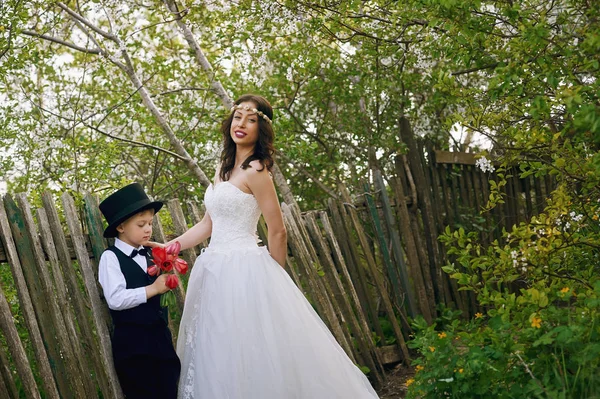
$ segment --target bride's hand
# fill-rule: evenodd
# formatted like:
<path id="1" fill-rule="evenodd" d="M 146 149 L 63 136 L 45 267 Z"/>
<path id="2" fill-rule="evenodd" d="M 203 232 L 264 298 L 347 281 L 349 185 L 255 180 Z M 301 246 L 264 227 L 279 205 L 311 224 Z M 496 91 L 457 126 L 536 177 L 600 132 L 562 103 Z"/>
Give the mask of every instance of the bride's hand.
<path id="1" fill-rule="evenodd" d="M 157 248 L 157 247 L 162 248 L 166 248 L 166 244 L 152 241 L 146 241 L 141 244 L 146 247 Z"/>

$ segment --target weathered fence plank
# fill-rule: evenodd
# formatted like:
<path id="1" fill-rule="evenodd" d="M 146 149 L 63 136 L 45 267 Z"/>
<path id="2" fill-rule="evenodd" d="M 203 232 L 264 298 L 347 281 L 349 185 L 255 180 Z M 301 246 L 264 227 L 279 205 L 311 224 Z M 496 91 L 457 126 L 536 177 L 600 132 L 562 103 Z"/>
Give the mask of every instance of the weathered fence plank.
<path id="1" fill-rule="evenodd" d="M 89 376 L 88 366 L 86 356 L 81 345 L 81 340 L 77 333 L 76 324 L 76 320 L 68 297 L 67 288 L 59 262 L 57 252 L 53 240 L 49 221 L 45 210 L 41 208 L 37 210 L 37 217 L 40 233 L 41 240 L 46 254 L 52 270 L 53 285 L 56 290 L 58 304 L 62 312 L 68 336 L 75 361 L 75 365 L 78 369 L 79 378 L 83 387 L 83 395 L 87 398 L 93 398 L 98 397 L 97 392 L 92 380 Z M 87 323 L 87 319 L 82 319 L 81 323 Z"/>
<path id="2" fill-rule="evenodd" d="M 100 300 L 100 295 L 94 273 L 92 269 L 92 265 L 88 257 L 81 225 L 77 217 L 77 213 L 73 199 L 71 196 L 65 193 L 62 197 L 63 205 L 68 226 L 72 239 L 75 251 L 81 270 L 85 287 L 91 306 L 91 311 L 99 341 L 99 348 L 101 352 L 101 358 L 104 369 L 107 371 L 109 384 L 111 389 L 111 397 L 118 398 L 122 398 L 123 396 L 114 367 L 109 332 L 103 314 L 105 311 L 105 307 Z"/>
<path id="3" fill-rule="evenodd" d="M 336 298 L 333 293 L 333 290 L 327 278 L 321 278 L 321 263 L 306 227 L 299 208 L 297 204 L 293 204 L 288 208 L 290 209 L 305 247 L 308 251 L 311 262 L 311 272 L 313 272 L 317 286 L 320 291 L 325 293 L 325 304 L 327 307 L 332 308 L 336 316 L 335 321 L 334 319 L 335 327 L 333 328 L 338 328 L 344 336 L 344 338 L 349 350 L 352 348 L 351 342 L 352 340 L 348 330 L 342 327 L 343 316 Z"/>
<path id="4" fill-rule="evenodd" d="M 45 260 L 45 258 L 34 221 L 30 206 L 23 192 L 22 193 L 17 196 L 18 204 L 21 210 L 25 229 L 26 229 L 28 238 L 31 243 L 33 263 L 36 268 L 37 274 L 41 283 L 42 293 L 50 311 L 50 318 L 53 324 L 54 336 L 60 349 L 57 355 L 61 357 L 61 362 L 64 369 L 65 375 L 56 379 L 61 383 L 65 384 L 63 388 L 68 390 L 60 393 L 63 398 L 73 397 L 77 398 L 85 396 L 85 389 L 83 384 L 81 371 L 78 365 L 78 359 L 75 358 L 72 345 L 63 315 L 63 311 L 59 307 L 53 284 Z"/>
<path id="5" fill-rule="evenodd" d="M 188 229 L 183 210 L 180 203 L 178 199 L 173 199 L 168 201 L 168 209 L 172 219 L 174 228 L 177 235 L 181 235 L 185 233 Z M 188 262 L 191 269 L 195 261 L 197 254 L 193 247 L 182 251 L 181 257 Z"/>
<path id="6" fill-rule="evenodd" d="M 196 225 L 198 223 L 203 219 L 205 212 L 197 206 L 196 202 L 192 201 L 187 201 L 186 203 L 192 224 L 192 225 Z M 204 247 L 205 249 L 208 245 L 208 240 L 205 240 L 195 247 L 195 251 L 198 255 Z M 192 266 L 194 265 L 189 265 Z"/>
<path id="7" fill-rule="evenodd" d="M 408 119 L 403 116 L 400 120 L 400 127 L 398 133 L 399 138 L 407 145 L 408 149 L 407 157 L 409 161 L 419 200 L 418 205 L 421 212 L 421 217 L 427 252 L 430 260 L 429 265 L 436 300 L 443 301 L 443 292 L 441 262 L 438 239 L 438 232 L 433 215 L 435 211 L 432 206 L 431 193 L 424 169 L 425 166 L 422 159 L 423 155 L 423 151 L 417 143 Z"/>
<path id="8" fill-rule="evenodd" d="M 377 268 L 375 261 L 368 245 L 365 233 L 354 209 L 350 208 L 348 211 L 361 246 L 365 255 L 369 272 L 374 281 L 382 300 L 383 306 L 387 314 L 395 336 L 397 344 L 402 352 L 406 361 L 410 361 L 410 356 L 406 347 L 405 340 L 395 314 L 392 304 L 381 276 Z M 346 202 L 350 202 L 350 198 L 348 193 L 345 189 L 340 192 Z"/>
<path id="9" fill-rule="evenodd" d="M 52 235 L 50 236 L 45 236 L 49 246 L 55 248 L 59 259 L 63 276 L 65 280 L 68 292 L 68 297 L 72 305 L 79 330 L 82 336 L 78 336 L 84 351 L 90 358 L 93 370 L 100 386 L 101 391 L 105 396 L 110 397 L 111 388 L 108 379 L 109 377 L 101 358 L 101 351 L 93 329 L 88 310 L 90 307 L 89 301 L 80 288 L 76 270 L 72 260 L 66 237 L 53 199 L 50 193 L 47 192 L 42 195 L 42 200 Z M 105 324 L 109 322 L 109 320 L 105 320 Z"/>
<path id="10" fill-rule="evenodd" d="M 107 246 L 108 242 L 103 235 L 103 220 L 98 205 L 98 198 L 88 193 L 84 194 L 84 205 L 83 214 L 88 232 L 88 236 L 92 251 L 93 257 L 90 262 L 97 289 L 101 298 L 104 298 L 102 288 L 99 283 L 98 272 L 100 259 Z M 101 306 L 102 318 L 104 320 L 109 331 L 112 329 L 112 320 L 109 311 L 108 306 Z"/>
<path id="11" fill-rule="evenodd" d="M 406 291 L 400 289 L 400 279 L 399 274 L 396 268 L 392 263 L 392 261 L 381 222 L 369 185 L 365 183 L 364 188 L 364 194 L 367 205 L 375 231 L 378 240 L 379 248 L 384 263 L 388 278 L 391 283 L 392 288 L 392 292 L 399 307 L 399 309 L 402 309 L 404 302 L 403 298 L 405 297 Z"/>
<path id="12" fill-rule="evenodd" d="M 354 240 L 352 229 L 348 218 L 344 206 L 329 198 L 328 203 L 333 219 L 337 237 L 340 237 L 339 242 L 340 242 L 344 253 L 352 283 L 356 289 L 363 309 L 366 310 L 366 315 L 370 322 L 370 324 L 378 336 L 385 337 L 379 320 L 377 308 L 368 288 L 367 283 L 367 279 L 360 261 L 356 246 L 358 246 Z"/>
<path id="13" fill-rule="evenodd" d="M 325 274 L 329 279 L 338 303 L 342 312 L 343 318 L 357 343 L 358 351 L 355 351 L 355 357 L 357 361 L 368 366 L 373 372 L 378 384 L 383 383 L 383 367 L 380 363 L 376 364 L 377 359 L 373 358 L 372 353 L 367 342 L 372 340 L 370 331 L 363 331 L 359 324 L 349 299 L 346 293 L 337 271 L 331 254 L 331 250 L 325 241 L 319 227 L 318 227 L 315 214 L 311 212 L 306 215 L 307 227 L 317 247 L 318 252 L 321 256 L 321 264 L 324 266 Z"/>
<path id="14" fill-rule="evenodd" d="M 396 222 L 390 203 L 389 197 L 384 184 L 383 178 L 379 170 L 375 170 L 374 175 L 374 180 L 376 188 L 381 192 L 380 196 L 382 204 L 382 208 L 388 231 L 390 236 L 394 257 L 398 265 L 398 269 L 400 281 L 402 287 L 405 295 L 405 300 L 409 315 L 414 318 L 417 314 L 417 310 L 413 291 L 409 279 L 409 274 L 406 263 L 405 257 L 397 227 Z"/>
<path id="15" fill-rule="evenodd" d="M 1 286 L 0 287 L 0 328 L 6 341 L 18 374 L 27 397 L 36 399 L 40 397 L 31 367 L 24 348 L 19 336 L 19 333 L 15 325 L 12 313 Z M 9 369 L 7 373 L 8 366 L 5 362 L 5 355 L 3 355 L 2 364 L 2 371 L 4 383 L 6 387 L 6 391 L 12 391 L 11 397 L 18 398 L 14 386 L 14 380 L 11 385 L 12 376 Z M 0 211 L 0 223 L 3 223 L 4 216 L 2 211 Z M 5 248 L 10 247 L 5 242 Z"/>
<path id="16" fill-rule="evenodd" d="M 358 322 L 361 328 L 363 336 L 365 337 L 365 342 L 378 368 L 382 369 L 383 362 L 377 349 L 372 339 L 372 331 L 368 324 L 366 317 L 366 313 L 361 303 L 349 272 L 340 247 L 335 235 L 327 213 L 321 210 L 319 217 L 325 231 L 327 240 L 336 265 L 340 272 L 341 277 L 340 281 L 346 288 L 346 292 L 350 295 L 351 301 L 355 310 Z"/>
<path id="17" fill-rule="evenodd" d="M 353 359 L 353 353 L 340 325 L 332 305 L 329 301 L 325 294 L 325 290 L 319 285 L 311 256 L 303 237 L 297 222 L 294 217 L 291 208 L 284 203 L 282 206 L 282 210 L 288 233 L 288 241 L 295 259 L 305 273 L 310 289 L 310 295 L 315 302 L 315 306 L 338 341 L 347 354 Z"/>
<path id="18" fill-rule="evenodd" d="M 13 220 L 16 209 L 16 205 L 8 195 L 4 199 L 4 206 L 0 206 L 0 228 L 2 232 L 4 247 L 7 252 L 9 262 L 16 287 L 22 312 L 28 329 L 42 380 L 43 385 L 49 398 L 59 398 L 58 389 L 56 385 L 42 336 L 42 333 L 36 315 L 37 309 L 34 309 L 34 303 L 30 293 L 15 243 L 22 239 L 21 245 L 26 245 L 25 239 L 21 234 L 17 234 L 13 242 L 11 220 L 18 223 L 19 219 Z M 36 292 L 36 294 L 40 294 L 41 290 L 36 289 L 32 281 L 31 286 Z M 39 311 L 41 317 L 43 317 L 43 311 Z M 4 208 L 10 208 L 10 212 Z M 19 232 L 16 227 L 15 225 L 15 231 Z"/>
<path id="19" fill-rule="evenodd" d="M 9 360 L 5 351 L 6 348 L 0 348 L 0 378 L 2 381 L 2 387 L 0 388 L 0 392 L 4 396 L 0 396 L 10 399 L 18 399 L 19 394 L 16 386 L 10 366 Z M 6 312 L 6 307 L 4 306 L 8 305 L 1 286 L 0 287 L 0 301 L 4 301 L 5 305 L 0 305 L 0 313 L 3 308 Z M 26 364 L 25 367 L 29 367 L 29 364 Z M 12 314 L 10 318 L 12 319 Z"/>
<path id="20" fill-rule="evenodd" d="M 320 267 L 318 275 L 325 278 L 328 288 L 332 291 L 330 293 L 333 306 L 342 331 L 356 362 L 366 364 L 360 351 L 350 344 L 352 341 L 352 334 L 350 329 L 343 328 L 342 323 L 351 323 L 354 314 L 347 312 L 348 306 L 347 299 L 344 293 L 343 288 L 338 285 L 336 280 L 337 274 L 333 261 L 330 256 L 330 252 L 322 236 L 320 229 L 317 225 L 314 213 L 306 213 L 303 218 L 307 229 L 310 234 L 310 239 L 318 255 L 318 263 Z"/>
<path id="21" fill-rule="evenodd" d="M 428 259 L 419 253 L 420 235 L 412 228 L 414 216 L 417 204 L 414 200 L 412 205 L 413 211 L 409 212 L 406 199 L 406 192 L 404 186 L 404 163 L 397 159 L 396 165 L 396 169 L 398 176 L 394 188 L 397 206 L 397 212 L 399 220 L 400 234 L 404 239 L 409 271 L 409 283 L 413 286 L 420 312 L 427 322 L 432 322 L 435 311 L 435 300 L 433 291 L 431 287 L 425 284 L 426 278 L 429 274 Z"/>

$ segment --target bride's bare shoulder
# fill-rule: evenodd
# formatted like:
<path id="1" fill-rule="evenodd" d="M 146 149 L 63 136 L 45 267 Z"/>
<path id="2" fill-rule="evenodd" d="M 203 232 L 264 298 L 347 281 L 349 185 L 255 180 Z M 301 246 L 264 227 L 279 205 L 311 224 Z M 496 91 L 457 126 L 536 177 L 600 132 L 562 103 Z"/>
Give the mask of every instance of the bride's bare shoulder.
<path id="1" fill-rule="evenodd" d="M 246 177 L 250 185 L 256 184 L 260 184 L 271 183 L 271 178 L 270 173 L 266 167 L 258 160 L 250 161 L 250 167 L 245 170 Z"/>

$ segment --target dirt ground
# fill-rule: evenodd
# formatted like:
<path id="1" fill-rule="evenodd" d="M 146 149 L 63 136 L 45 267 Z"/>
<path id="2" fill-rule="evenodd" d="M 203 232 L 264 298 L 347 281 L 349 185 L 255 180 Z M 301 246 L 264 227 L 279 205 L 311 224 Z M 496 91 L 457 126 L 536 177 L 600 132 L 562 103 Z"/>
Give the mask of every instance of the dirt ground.
<path id="1" fill-rule="evenodd" d="M 397 399 L 404 398 L 407 390 L 406 381 L 414 376 L 414 369 L 399 365 L 387 371 L 387 379 L 383 387 L 377 390 L 378 393 L 381 399 Z"/>

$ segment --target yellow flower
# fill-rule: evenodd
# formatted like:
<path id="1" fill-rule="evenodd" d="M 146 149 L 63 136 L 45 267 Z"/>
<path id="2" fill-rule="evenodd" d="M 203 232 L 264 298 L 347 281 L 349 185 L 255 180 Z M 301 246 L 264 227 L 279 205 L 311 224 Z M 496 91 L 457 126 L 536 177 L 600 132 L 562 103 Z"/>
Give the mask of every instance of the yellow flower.
<path id="1" fill-rule="evenodd" d="M 476 319 L 477 318 L 482 318 L 483 316 L 483 314 L 478 312 L 475 314 Z"/>
<path id="2" fill-rule="evenodd" d="M 600 217 L 596 214 L 595 213 L 592 217 L 593 220 L 597 221 L 599 218 Z"/>
<path id="3" fill-rule="evenodd" d="M 438 337 L 441 339 L 445 338 L 447 336 L 445 332 L 440 332 L 442 333 L 438 333 Z"/>
<path id="4" fill-rule="evenodd" d="M 432 352 L 436 351 L 435 350 L 435 347 L 431 346 L 429 346 L 429 350 Z"/>
<path id="5" fill-rule="evenodd" d="M 538 317 L 534 317 L 531 322 L 531 326 L 535 328 L 541 328 L 541 325 L 542 319 Z"/>
<path id="6" fill-rule="evenodd" d="M 464 368 L 461 368 L 457 371 L 462 374 L 464 370 L 462 369 Z"/>
<path id="7" fill-rule="evenodd" d="M 420 365 L 417 365 L 416 367 L 416 371 L 418 372 L 424 370 L 424 366 Z"/>
<path id="8" fill-rule="evenodd" d="M 406 385 L 407 387 L 411 385 L 413 382 L 414 384 L 414 380 L 415 379 L 411 378 L 406 381 Z"/>
<path id="9" fill-rule="evenodd" d="M 570 288 L 569 290 L 569 287 L 565 287 L 559 291 L 564 294 L 565 293 L 569 292 Z"/>

